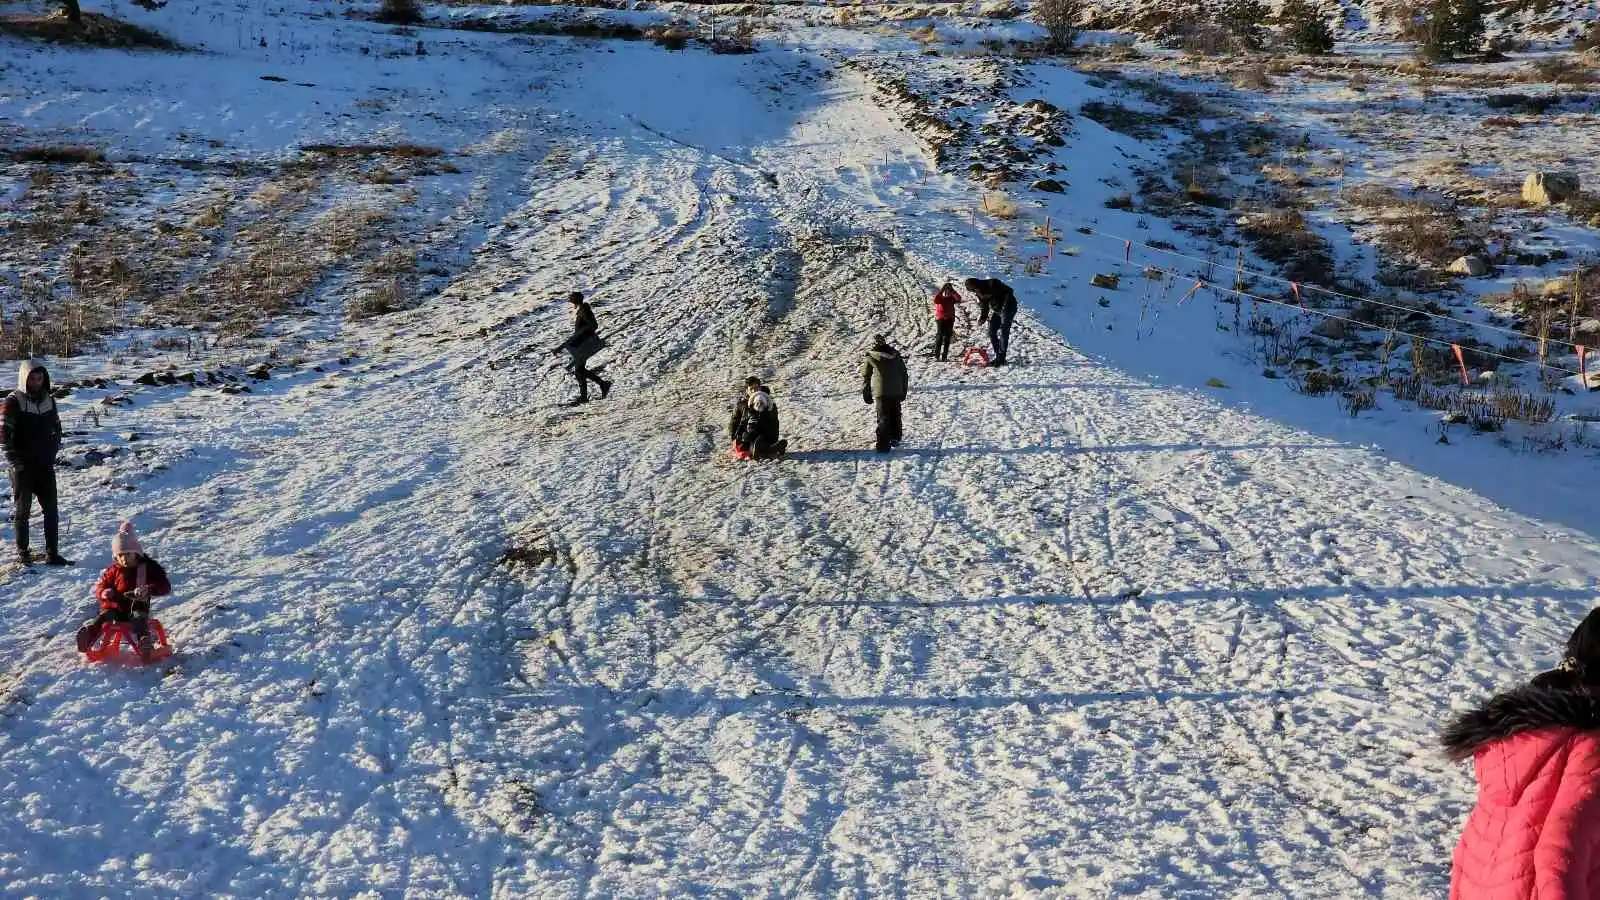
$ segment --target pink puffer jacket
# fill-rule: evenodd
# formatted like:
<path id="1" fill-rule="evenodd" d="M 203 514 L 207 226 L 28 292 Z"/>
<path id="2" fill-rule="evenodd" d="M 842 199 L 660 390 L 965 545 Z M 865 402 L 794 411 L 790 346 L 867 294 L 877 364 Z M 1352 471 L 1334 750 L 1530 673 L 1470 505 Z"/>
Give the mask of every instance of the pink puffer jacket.
<path id="1" fill-rule="evenodd" d="M 1453 861 L 1450 900 L 1592 900 L 1600 897 L 1600 729 L 1600 695 L 1586 689 L 1561 689 L 1532 685 L 1499 695 L 1453 724 L 1443 737 L 1448 754 L 1457 759 L 1474 756 L 1479 788 L 1477 802 L 1465 825 Z"/>

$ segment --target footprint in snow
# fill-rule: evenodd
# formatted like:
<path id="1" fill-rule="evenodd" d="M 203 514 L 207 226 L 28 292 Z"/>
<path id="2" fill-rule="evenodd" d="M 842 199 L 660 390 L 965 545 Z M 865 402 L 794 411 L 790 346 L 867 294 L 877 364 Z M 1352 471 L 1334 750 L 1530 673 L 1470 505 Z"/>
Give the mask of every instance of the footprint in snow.
<path id="1" fill-rule="evenodd" d="M 1226 549 L 1224 542 L 1209 528 L 1197 522 L 1188 516 L 1165 507 L 1154 506 L 1149 509 L 1150 517 L 1172 531 L 1174 538 L 1180 543 L 1205 552 L 1218 553 Z"/>

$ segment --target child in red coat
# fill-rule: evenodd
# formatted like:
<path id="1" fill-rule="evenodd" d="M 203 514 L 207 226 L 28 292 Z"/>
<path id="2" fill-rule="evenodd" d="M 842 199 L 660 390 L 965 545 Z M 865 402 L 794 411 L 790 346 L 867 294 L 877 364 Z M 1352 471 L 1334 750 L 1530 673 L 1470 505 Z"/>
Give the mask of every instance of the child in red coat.
<path id="1" fill-rule="evenodd" d="M 1477 802 L 1465 824 L 1452 864 L 1451 900 L 1593 900 L 1600 895 L 1600 805 L 1595 802 L 1600 781 L 1600 609 L 1595 609 L 1574 629 L 1559 667 L 1534 677 L 1528 684 L 1495 696 L 1451 723 L 1442 738 L 1451 759 L 1473 758 L 1478 782 Z"/>
<path id="2" fill-rule="evenodd" d="M 123 522 L 112 541 L 113 563 L 104 570 L 95 587 L 94 594 L 100 605 L 100 614 L 77 632 L 77 646 L 81 652 L 87 652 L 97 641 L 105 624 L 111 622 L 131 622 L 138 651 L 148 655 L 151 643 L 148 627 L 151 596 L 166 596 L 172 591 L 168 575 L 159 563 L 145 555 L 131 522 Z"/>

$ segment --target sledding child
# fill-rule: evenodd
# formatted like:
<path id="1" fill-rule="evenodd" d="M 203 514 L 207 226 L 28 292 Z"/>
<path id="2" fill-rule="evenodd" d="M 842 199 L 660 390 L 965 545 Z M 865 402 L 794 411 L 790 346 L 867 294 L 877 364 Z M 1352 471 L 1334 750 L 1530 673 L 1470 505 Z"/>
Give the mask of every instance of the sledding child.
<path id="1" fill-rule="evenodd" d="M 131 522 L 122 522 L 112 541 L 113 562 L 102 573 L 95 587 L 94 594 L 100 605 L 99 615 L 77 632 L 77 645 L 80 652 L 88 652 L 99 639 L 104 625 L 113 622 L 130 622 L 139 655 L 147 658 L 154 646 L 149 631 L 150 597 L 170 595 L 171 587 L 168 575 L 159 563 L 145 555 Z"/>

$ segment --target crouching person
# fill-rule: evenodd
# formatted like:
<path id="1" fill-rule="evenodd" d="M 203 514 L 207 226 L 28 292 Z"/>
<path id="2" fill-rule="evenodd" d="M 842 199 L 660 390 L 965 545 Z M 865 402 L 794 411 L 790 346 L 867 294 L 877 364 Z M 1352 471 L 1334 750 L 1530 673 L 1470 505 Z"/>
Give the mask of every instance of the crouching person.
<path id="1" fill-rule="evenodd" d="M 99 639 L 105 625 L 114 622 L 130 623 L 138 653 L 148 659 L 154 645 L 149 631 L 150 597 L 170 595 L 171 587 L 168 575 L 160 564 L 144 554 L 131 522 L 123 522 L 112 541 L 113 562 L 101 574 L 94 591 L 100 606 L 99 615 L 77 632 L 77 645 L 80 652 L 87 652 Z"/>
<path id="2" fill-rule="evenodd" d="M 787 441 L 780 438 L 780 425 L 776 404 L 767 386 L 758 384 L 751 392 L 747 401 L 747 411 L 742 432 L 737 442 L 738 447 L 753 459 L 759 460 L 779 457 L 786 451 Z"/>

